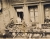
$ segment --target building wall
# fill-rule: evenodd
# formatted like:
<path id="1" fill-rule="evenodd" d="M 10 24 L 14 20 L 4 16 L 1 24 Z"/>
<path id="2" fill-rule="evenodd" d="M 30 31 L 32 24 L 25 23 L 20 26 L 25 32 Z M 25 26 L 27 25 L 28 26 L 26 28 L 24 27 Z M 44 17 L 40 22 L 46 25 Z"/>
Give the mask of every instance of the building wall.
<path id="1" fill-rule="evenodd" d="M 16 14 L 13 13 L 16 13 L 14 9 L 14 7 L 12 7 L 10 3 L 8 3 L 10 2 L 6 0 L 2 0 L 2 11 L 0 13 L 0 30 L 3 34 L 5 29 L 5 27 L 11 22 L 12 18 L 15 24 L 16 22 L 16 16 L 17 18 Z"/>
<path id="2" fill-rule="evenodd" d="M 14 1 L 14 3 L 10 1 L 4 0 L 2 0 L 2 12 L 0 16 L 1 20 L 0 18 L 0 23 L 1 27 L 2 27 L 4 28 L 0 30 L 4 30 L 6 28 L 2 26 L 7 26 L 11 21 L 13 18 L 14 23 L 17 23 L 17 13 L 14 8 L 15 7 L 21 7 L 22 6 L 23 7 L 24 19 L 24 20 L 26 24 L 30 24 L 31 20 L 30 22 L 30 17 L 29 8 L 27 7 L 32 6 L 33 6 L 37 5 L 38 9 L 38 22 L 39 24 L 43 24 L 44 22 L 44 6 L 45 4 L 49 4 L 50 2 L 46 1 L 48 2 L 35 2 L 34 4 L 34 1 L 30 3 L 29 3 L 24 0 L 23 2 L 19 2 L 18 0 L 18 3 Z"/>
<path id="3" fill-rule="evenodd" d="M 17 0 L 12 0 L 12 2 L 11 2 L 14 7 L 21 7 L 22 6 L 23 7 L 24 17 L 25 22 L 29 24 L 30 20 L 29 8 L 27 7 L 32 6 L 34 7 L 36 5 L 38 8 L 38 18 L 39 22 L 37 23 L 43 24 L 44 22 L 45 17 L 44 16 L 44 5 L 49 4 L 50 1 L 48 0 L 34 0 L 36 1 L 32 0 L 26 0 L 22 1 L 18 0 L 18 3 Z"/>

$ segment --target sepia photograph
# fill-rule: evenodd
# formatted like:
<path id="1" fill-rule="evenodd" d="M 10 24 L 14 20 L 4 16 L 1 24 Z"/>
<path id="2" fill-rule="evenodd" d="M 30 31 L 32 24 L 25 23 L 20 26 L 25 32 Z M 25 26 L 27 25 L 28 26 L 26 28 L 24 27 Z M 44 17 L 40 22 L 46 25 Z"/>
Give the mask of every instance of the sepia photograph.
<path id="1" fill-rule="evenodd" d="M 50 0 L 0 0 L 0 39 L 50 39 Z"/>

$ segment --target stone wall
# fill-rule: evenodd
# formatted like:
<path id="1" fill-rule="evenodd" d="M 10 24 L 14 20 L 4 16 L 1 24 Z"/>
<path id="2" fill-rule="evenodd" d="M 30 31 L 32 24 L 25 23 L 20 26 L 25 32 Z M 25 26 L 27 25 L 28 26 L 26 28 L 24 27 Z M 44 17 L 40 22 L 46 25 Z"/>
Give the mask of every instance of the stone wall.
<path id="1" fill-rule="evenodd" d="M 11 22 L 11 19 L 13 19 L 15 24 L 16 21 L 16 17 L 15 19 L 16 14 L 13 14 L 17 12 L 15 11 L 13 6 L 11 6 L 11 4 L 6 0 L 2 0 L 2 12 L 0 14 L 0 31 L 3 32 L 4 31 L 6 26 Z"/>

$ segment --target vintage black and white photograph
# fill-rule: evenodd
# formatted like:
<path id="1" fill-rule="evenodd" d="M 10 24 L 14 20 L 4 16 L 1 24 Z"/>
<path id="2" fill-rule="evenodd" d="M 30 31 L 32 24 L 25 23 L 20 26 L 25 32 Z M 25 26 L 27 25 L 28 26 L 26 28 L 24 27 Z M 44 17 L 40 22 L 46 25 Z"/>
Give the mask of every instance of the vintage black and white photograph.
<path id="1" fill-rule="evenodd" d="M 50 0 L 0 0 L 0 39 L 50 39 Z"/>

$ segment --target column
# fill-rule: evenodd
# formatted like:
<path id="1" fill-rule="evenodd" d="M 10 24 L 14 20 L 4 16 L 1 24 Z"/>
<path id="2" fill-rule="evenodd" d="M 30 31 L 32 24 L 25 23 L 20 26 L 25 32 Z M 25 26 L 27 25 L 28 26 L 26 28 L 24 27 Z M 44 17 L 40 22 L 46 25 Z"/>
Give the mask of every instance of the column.
<path id="1" fill-rule="evenodd" d="M 10 10 L 10 19 L 13 18 L 15 24 L 17 21 L 17 13 L 14 8 L 14 7 L 10 5 L 9 12 Z"/>
<path id="2" fill-rule="evenodd" d="M 10 20 L 11 23 L 12 18 L 15 24 L 17 21 L 17 14 L 15 13 L 17 13 L 14 7 L 15 6 L 10 5 L 12 4 L 11 1 L 11 0 L 7 3 L 9 3 L 9 12 L 10 16 L 9 14 Z"/>
<path id="3" fill-rule="evenodd" d="M 42 3 L 39 3 L 38 8 L 39 19 L 39 23 L 42 24 L 44 23 L 44 7 Z"/>
<path id="4" fill-rule="evenodd" d="M 2 0 L 2 13 L 0 14 L 0 30 L 3 35 L 5 33 L 5 27 L 6 27 L 6 25 L 8 22 L 5 21 L 10 21 L 8 20 L 9 18 L 8 18 L 8 12 L 7 9 L 8 9 L 8 5 L 7 2 L 5 0 Z M 8 19 L 7 19 L 8 18 Z"/>
<path id="5" fill-rule="evenodd" d="M 23 10 L 24 14 L 24 17 L 25 23 L 29 24 L 30 22 L 30 18 L 29 13 L 28 6 L 24 5 L 23 9 L 24 11 Z"/>
<path id="6" fill-rule="evenodd" d="M 2 5 L 3 17 L 5 25 L 5 26 L 10 22 L 9 11 L 9 4 L 7 0 L 2 0 Z"/>

